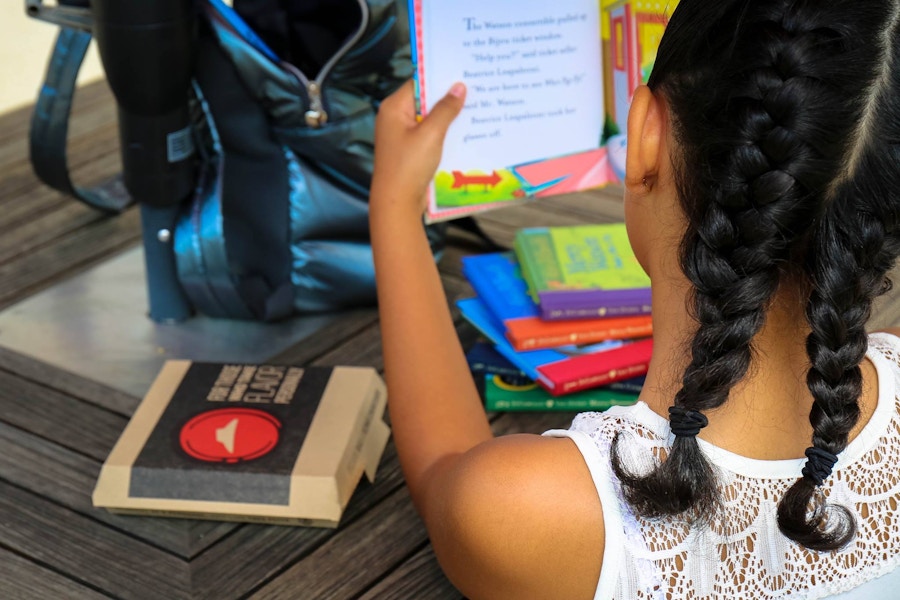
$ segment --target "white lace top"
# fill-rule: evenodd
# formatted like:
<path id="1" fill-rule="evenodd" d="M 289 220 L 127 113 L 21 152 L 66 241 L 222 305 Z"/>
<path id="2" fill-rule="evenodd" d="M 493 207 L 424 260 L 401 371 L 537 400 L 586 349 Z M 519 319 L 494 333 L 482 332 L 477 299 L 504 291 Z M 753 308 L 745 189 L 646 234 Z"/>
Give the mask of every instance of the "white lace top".
<path id="1" fill-rule="evenodd" d="M 806 459 L 768 461 L 746 458 L 699 440 L 705 453 L 718 468 L 724 509 L 709 527 L 689 527 L 679 518 L 646 519 L 635 516 L 622 498 L 618 481 L 610 469 L 609 451 L 612 438 L 619 430 L 627 435 L 628 461 L 646 459 L 652 450 L 670 446 L 672 439 L 667 421 L 642 402 L 630 407 L 615 407 L 604 413 L 584 413 L 577 416 L 568 430 L 547 431 L 545 435 L 571 438 L 580 450 L 592 474 L 603 507 L 606 536 L 601 575 L 595 596 L 596 600 L 701 600 L 726 598 L 762 600 L 781 598 L 812 600 L 827 598 L 866 598 L 875 600 L 900 598 L 900 538 L 900 385 L 900 339 L 887 334 L 870 335 L 868 355 L 878 372 L 879 397 L 875 412 L 860 434 L 842 452 L 831 476 L 824 483 L 829 502 L 846 505 L 856 517 L 859 533 L 843 551 L 815 553 L 785 538 L 777 529 L 776 503 L 799 476 Z"/>

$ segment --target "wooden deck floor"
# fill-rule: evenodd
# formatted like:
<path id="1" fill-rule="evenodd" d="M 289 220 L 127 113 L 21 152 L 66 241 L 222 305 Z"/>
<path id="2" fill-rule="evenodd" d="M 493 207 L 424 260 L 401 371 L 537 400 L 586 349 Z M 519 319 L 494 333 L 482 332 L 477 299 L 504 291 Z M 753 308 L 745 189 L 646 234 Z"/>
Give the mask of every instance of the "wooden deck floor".
<path id="1" fill-rule="evenodd" d="M 374 484 L 362 483 L 352 499 L 338 530 L 329 530 L 121 516 L 94 509 L 89 498 L 102 463 L 124 427 L 139 399 L 0 346 L 0 598 L 179 598 L 438 599 L 461 597 L 442 576 L 403 484 L 393 446 L 389 446 Z M 136 209 L 117 217 L 106 217 L 37 183 L 28 161 L 27 138 L 30 109 L 0 116 L 0 310 L 139 244 L 139 223 Z M 76 182 L 89 185 L 120 170 L 114 105 L 106 85 L 98 82 L 79 91 L 70 136 L 70 164 Z M 378 320 L 375 309 L 351 310 L 312 338 L 274 358 L 304 364 L 382 366 Z M 516 228 L 526 225 L 574 223 L 585 220 L 620 218 L 620 203 L 611 195 L 597 195 L 563 198 L 548 208 L 530 206 L 494 213 L 481 219 L 482 226 L 501 243 L 509 243 Z M 460 274 L 459 256 L 479 249 L 464 237 L 455 238 L 440 265 L 450 300 L 472 293 Z M 569 423 L 571 414 L 514 415 L 493 415 L 496 432 L 540 431 Z M 470 328 L 460 323 L 460 335 L 468 342 L 476 336 Z"/>
<path id="2" fill-rule="evenodd" d="M 101 598 L 196 599 L 460 599 L 441 573 L 405 489 L 393 446 L 387 447 L 375 484 L 362 483 L 350 503 L 339 529 L 331 530 L 120 516 L 92 508 L 90 495 L 100 468 L 139 399 L 0 347 L 0 597 L 7 599 Z M 137 211 L 108 218 L 38 184 L 27 160 L 28 109 L 0 117 L 0 310 L 139 243 Z M 106 85 L 98 82 L 78 94 L 70 141 L 70 160 L 77 182 L 92 183 L 119 171 L 114 107 Z M 350 311 L 312 338 L 274 358 L 301 364 L 382 366 L 377 313 L 372 309 Z M 501 243 L 509 243 L 516 228 L 531 225 L 557 225 L 621 219 L 621 202 L 608 192 L 577 195 L 488 214 L 479 219 L 483 227 Z M 536 432 L 569 424 L 572 414 L 492 414 L 497 433 Z M 455 238 L 440 265 L 450 300 L 472 293 L 460 274 L 459 256 L 478 249 L 465 238 Z M 874 323 L 878 326 L 898 324 L 900 308 L 896 293 L 881 304 Z M 462 322 L 458 328 L 464 341 L 474 340 L 475 333 Z"/>

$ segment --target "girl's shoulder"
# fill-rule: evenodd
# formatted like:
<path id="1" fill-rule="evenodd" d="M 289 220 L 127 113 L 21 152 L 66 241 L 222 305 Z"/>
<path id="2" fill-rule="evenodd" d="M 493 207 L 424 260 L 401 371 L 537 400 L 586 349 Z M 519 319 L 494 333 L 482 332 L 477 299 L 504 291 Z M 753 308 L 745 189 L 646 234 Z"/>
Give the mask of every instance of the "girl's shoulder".
<path id="1" fill-rule="evenodd" d="M 475 598 L 591 597 L 601 569 L 595 549 L 604 547 L 603 513 L 591 476 L 577 449 L 570 441 L 531 435 L 510 435 L 496 438 L 475 448 L 460 459 L 450 472 L 439 478 L 435 496 L 442 498 L 424 516 L 434 548 L 448 577 L 467 597 Z M 561 572 L 568 573 L 563 582 L 555 575 Z"/>

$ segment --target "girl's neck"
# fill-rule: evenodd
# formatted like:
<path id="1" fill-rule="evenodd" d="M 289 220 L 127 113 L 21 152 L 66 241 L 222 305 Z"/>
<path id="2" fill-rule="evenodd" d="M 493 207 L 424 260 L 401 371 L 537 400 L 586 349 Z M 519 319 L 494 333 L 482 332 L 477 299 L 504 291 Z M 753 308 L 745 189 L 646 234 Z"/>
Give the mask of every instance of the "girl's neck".
<path id="1" fill-rule="evenodd" d="M 812 428 L 808 420 L 813 398 L 805 383 L 809 364 L 804 344 L 809 331 L 804 316 L 802 302 L 793 290 L 787 288 L 780 291 L 767 316 L 766 323 L 753 341 L 753 360 L 746 377 L 732 389 L 727 404 L 707 412 L 710 425 L 702 430 L 700 437 L 722 448 L 747 457 L 770 460 L 802 457 L 805 449 L 811 444 Z M 669 264 L 662 272 L 670 275 L 653 279 L 654 351 L 641 399 L 653 410 L 666 418 L 676 392 L 680 389 L 682 376 L 690 358 L 690 344 L 696 325 L 688 313 L 689 286 L 677 266 Z M 860 404 L 862 411 L 861 419 L 850 438 L 867 422 L 877 402 L 877 376 L 871 362 L 863 361 L 864 389 Z"/>

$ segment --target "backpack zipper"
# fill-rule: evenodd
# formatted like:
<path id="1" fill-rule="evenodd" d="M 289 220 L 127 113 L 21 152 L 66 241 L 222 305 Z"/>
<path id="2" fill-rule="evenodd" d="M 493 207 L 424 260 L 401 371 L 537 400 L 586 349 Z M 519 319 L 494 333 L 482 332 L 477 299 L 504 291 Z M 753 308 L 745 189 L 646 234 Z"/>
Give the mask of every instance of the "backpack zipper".
<path id="1" fill-rule="evenodd" d="M 316 77 L 312 81 L 299 69 L 295 65 L 285 62 L 280 63 L 282 67 L 296 77 L 305 88 L 309 106 L 304 116 L 307 125 L 312 128 L 319 128 L 328 122 L 328 114 L 325 108 L 322 95 L 322 86 L 327 76 L 337 63 L 359 40 L 367 28 L 370 14 L 366 0 L 357 0 L 361 11 L 361 20 L 360 27 L 320 70 Z"/>

